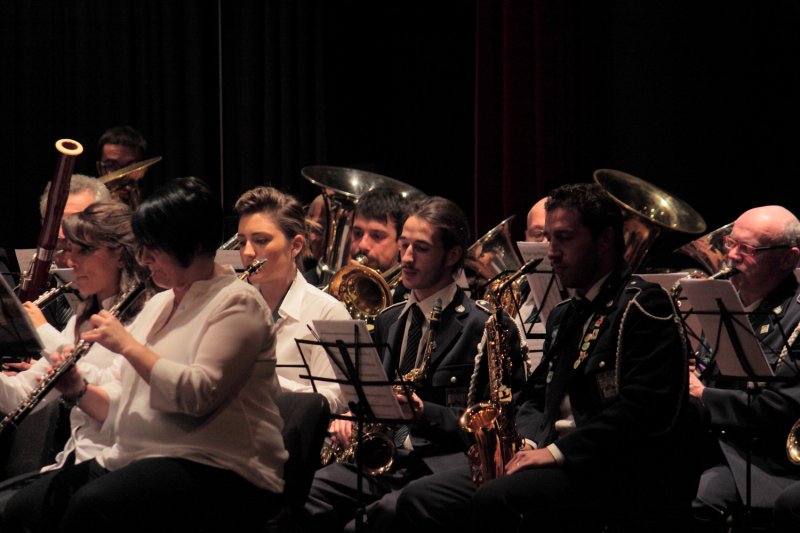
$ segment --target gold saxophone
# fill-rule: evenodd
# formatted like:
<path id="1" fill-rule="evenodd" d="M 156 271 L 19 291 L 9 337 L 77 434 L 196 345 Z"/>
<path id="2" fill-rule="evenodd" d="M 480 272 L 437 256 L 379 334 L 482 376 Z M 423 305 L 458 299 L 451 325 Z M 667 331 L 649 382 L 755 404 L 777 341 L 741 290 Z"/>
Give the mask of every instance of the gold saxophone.
<path id="1" fill-rule="evenodd" d="M 511 386 L 512 362 L 509 356 L 509 343 L 508 328 L 502 324 L 502 307 L 496 305 L 485 326 L 484 333 L 486 341 L 476 357 L 476 368 L 479 368 L 482 353 L 486 354 L 488 366 L 490 394 L 489 401 L 471 405 L 461 416 L 460 423 L 463 429 L 474 436 L 475 443 L 470 446 L 468 453 L 474 484 L 479 485 L 485 482 L 505 475 L 505 465 L 522 446 L 523 441 L 517 433 L 514 417 L 514 410 Z M 474 380 L 470 393 L 470 398 L 474 397 Z"/>
<path id="2" fill-rule="evenodd" d="M 391 429 L 387 425 L 379 423 L 365 423 L 361 431 L 362 437 L 360 447 L 357 440 L 359 429 L 355 426 L 346 447 L 327 439 L 320 453 L 321 462 L 323 466 L 334 461 L 340 463 L 353 463 L 360 460 L 364 473 L 372 478 L 388 471 L 393 464 L 396 448 Z M 421 362 L 419 366 L 399 378 L 403 384 L 393 386 L 394 394 L 406 394 L 410 397 L 416 389 L 420 387 L 426 378 L 431 355 L 436 347 L 436 336 L 442 310 L 442 301 L 437 298 L 429 318 L 430 323 Z"/>

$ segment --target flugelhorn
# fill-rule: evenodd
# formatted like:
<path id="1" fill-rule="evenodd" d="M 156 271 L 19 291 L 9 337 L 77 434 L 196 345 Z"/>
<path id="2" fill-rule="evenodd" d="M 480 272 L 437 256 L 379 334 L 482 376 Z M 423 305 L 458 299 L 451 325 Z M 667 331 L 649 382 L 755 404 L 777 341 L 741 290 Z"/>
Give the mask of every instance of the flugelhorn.
<path id="1" fill-rule="evenodd" d="M 94 343 L 81 339 L 76 345 L 73 350 L 64 360 L 61 365 L 43 378 L 39 383 L 20 404 L 0 421 L 0 435 L 10 427 L 18 425 L 40 402 L 53 388 L 58 380 L 72 368 L 87 353 Z M 117 303 L 109 310 L 110 314 L 116 317 L 121 317 L 139 297 L 145 291 L 146 281 L 140 281 L 129 288 L 125 293 L 121 295 Z"/>

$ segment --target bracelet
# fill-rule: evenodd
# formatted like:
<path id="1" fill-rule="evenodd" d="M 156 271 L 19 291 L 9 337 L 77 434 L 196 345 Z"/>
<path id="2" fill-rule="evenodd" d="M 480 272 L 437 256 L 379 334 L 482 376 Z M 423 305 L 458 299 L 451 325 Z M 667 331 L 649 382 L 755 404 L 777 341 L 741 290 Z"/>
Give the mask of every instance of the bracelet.
<path id="1" fill-rule="evenodd" d="M 77 406 L 88 391 L 88 382 L 84 377 L 83 382 L 83 386 L 80 392 L 73 398 L 68 398 L 62 395 L 60 399 L 60 403 L 69 409 L 73 408 Z"/>

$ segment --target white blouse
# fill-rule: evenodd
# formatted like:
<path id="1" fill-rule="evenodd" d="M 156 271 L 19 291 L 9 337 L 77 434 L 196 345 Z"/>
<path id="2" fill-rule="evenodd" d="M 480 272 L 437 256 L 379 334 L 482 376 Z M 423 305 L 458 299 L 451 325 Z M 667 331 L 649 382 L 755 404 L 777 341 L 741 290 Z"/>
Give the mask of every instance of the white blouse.
<path id="1" fill-rule="evenodd" d="M 282 365 L 303 365 L 303 361 L 295 339 L 315 341 L 314 337 L 308 328 L 314 320 L 347 320 L 351 318 L 344 305 L 332 296 L 320 290 L 307 282 L 302 274 L 298 271 L 278 310 L 279 317 L 275 325 L 275 333 L 277 340 L 276 354 L 278 363 L 277 372 L 282 390 L 289 391 L 310 392 L 314 390 L 309 379 L 299 378 L 302 374 L 316 377 L 335 378 L 334 372 L 328 356 L 322 347 L 308 344 L 300 344 L 308 367 L 288 366 Z M 336 413 L 346 410 L 339 385 L 335 383 L 316 381 L 315 385 L 318 392 L 328 400 L 332 412 Z"/>
<path id="2" fill-rule="evenodd" d="M 63 467 L 70 453 L 75 452 L 75 464 L 95 458 L 104 448 L 112 445 L 114 441 L 113 425 L 106 427 L 93 419 L 78 408 L 72 408 L 70 415 L 70 436 L 63 449 L 55 458 L 55 463 L 42 468 L 42 472 L 59 469 Z M 28 369 L 13 376 L 0 373 L 0 410 L 7 413 L 16 408 L 39 384 L 38 378 L 45 375 L 51 363 L 43 356 Z M 117 387 L 112 369 L 115 360 L 122 357 L 95 343 L 76 365 L 87 382 L 113 389 Z M 65 346 L 74 345 L 78 340 L 75 335 L 76 316 L 72 315 L 62 333 L 51 325 L 46 323 L 38 327 L 37 331 L 44 346 L 44 354 L 47 356 Z M 60 393 L 53 389 L 40 403 L 37 409 L 60 398 Z M 116 301 L 114 297 L 103 302 L 103 307 L 107 309 Z M 88 321 L 82 325 L 81 333 L 91 327 Z M 78 314 L 83 311 L 79 307 Z"/>
<path id="3" fill-rule="evenodd" d="M 273 399 L 278 391 L 275 369 L 275 343 L 269 309 L 258 291 L 230 274 L 218 274 L 213 279 L 194 282 L 174 311 L 174 293 L 171 289 L 155 295 L 145 306 L 129 329 L 132 335 L 160 357 L 152 368 L 149 385 L 126 361 L 121 367 L 121 392 L 109 391 L 110 403 L 106 424 L 114 423 L 117 437 L 116 443 L 102 452 L 97 461 L 108 470 L 117 470 L 137 460 L 154 457 L 176 457 L 232 471 L 259 487 L 278 493 L 283 489 L 283 465 L 287 457 L 281 433 L 283 423 Z"/>

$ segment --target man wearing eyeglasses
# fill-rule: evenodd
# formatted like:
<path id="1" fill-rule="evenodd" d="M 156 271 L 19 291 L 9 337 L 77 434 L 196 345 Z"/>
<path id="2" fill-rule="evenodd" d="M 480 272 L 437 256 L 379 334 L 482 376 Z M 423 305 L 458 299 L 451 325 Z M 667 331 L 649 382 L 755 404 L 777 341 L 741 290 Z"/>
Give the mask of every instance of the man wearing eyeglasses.
<path id="1" fill-rule="evenodd" d="M 741 272 L 730 279 L 738 292 L 756 334 L 765 347 L 765 351 L 778 380 L 764 384 L 750 396 L 741 382 L 724 381 L 711 363 L 705 384 L 690 371 L 689 378 L 690 395 L 697 401 L 716 438 L 708 443 L 707 469 L 702 475 L 697 496 L 693 504 L 698 531 L 717 531 L 727 515 L 742 507 L 747 497 L 747 454 L 751 457 L 750 490 L 752 508 L 755 512 L 772 509 L 780 490 L 800 478 L 800 471 L 788 461 L 785 450 L 786 438 L 793 424 L 800 416 L 800 341 L 789 347 L 786 341 L 800 321 L 800 290 L 794 273 L 799 257 L 800 222 L 792 213 L 780 206 L 763 206 L 746 211 L 735 221 L 732 232 L 724 241 L 729 263 Z"/>
<path id="2" fill-rule="evenodd" d="M 147 147 L 147 142 L 141 134 L 130 126 L 117 126 L 106 130 L 98 141 L 98 149 L 100 157 L 96 164 L 97 171 L 100 178 L 138 162 L 144 160 Z M 129 205 L 132 209 L 136 208 L 141 201 L 141 192 L 139 188 L 139 180 L 144 176 L 145 170 L 143 169 L 107 183 L 113 197 Z"/>

